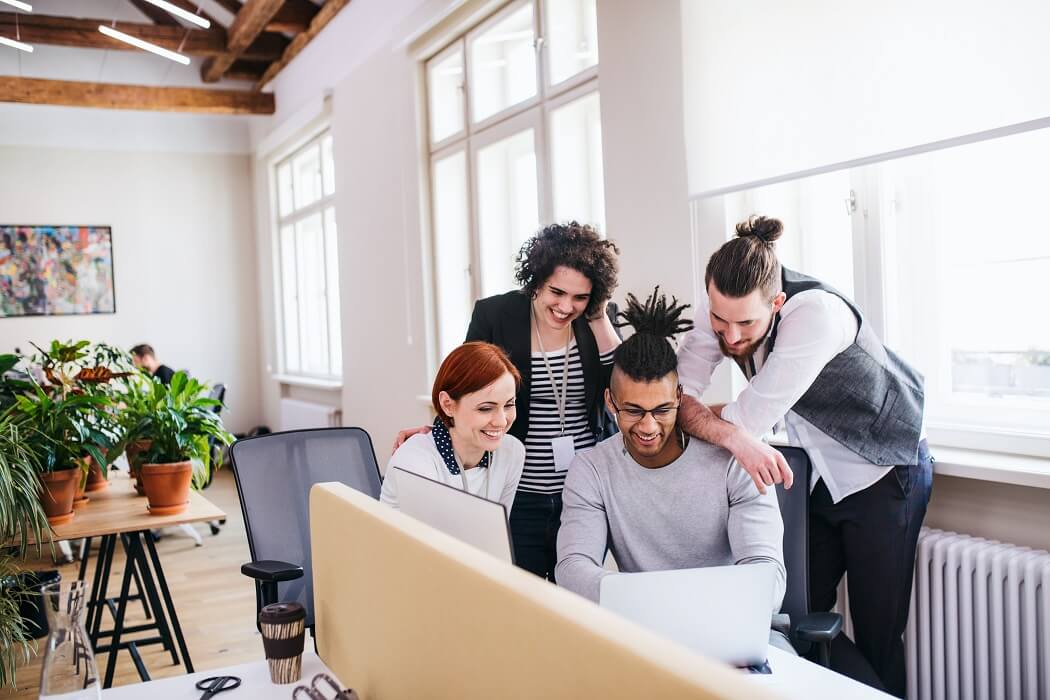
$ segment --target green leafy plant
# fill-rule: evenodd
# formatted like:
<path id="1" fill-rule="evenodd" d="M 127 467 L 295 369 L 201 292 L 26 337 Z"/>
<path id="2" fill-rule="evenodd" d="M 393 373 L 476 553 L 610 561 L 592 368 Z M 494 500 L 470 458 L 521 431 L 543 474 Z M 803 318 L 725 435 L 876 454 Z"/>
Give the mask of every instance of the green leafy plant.
<path id="1" fill-rule="evenodd" d="M 226 446 L 233 441 L 233 436 L 226 431 L 216 410 L 222 405 L 219 401 L 207 397 L 208 386 L 180 371 L 175 373 L 169 386 L 157 381 L 151 381 L 138 423 L 128 426 L 128 432 L 140 438 L 153 441 L 143 455 L 144 463 L 157 464 L 191 461 L 194 469 L 193 484 L 198 487 L 206 482 L 212 468 L 211 440 Z"/>
<path id="2" fill-rule="evenodd" d="M 28 662 L 34 652 L 34 645 L 28 635 L 20 610 L 20 603 L 23 599 L 36 594 L 25 591 L 18 582 L 19 567 L 12 557 L 0 554 L 0 687 L 16 688 L 16 668 Z"/>

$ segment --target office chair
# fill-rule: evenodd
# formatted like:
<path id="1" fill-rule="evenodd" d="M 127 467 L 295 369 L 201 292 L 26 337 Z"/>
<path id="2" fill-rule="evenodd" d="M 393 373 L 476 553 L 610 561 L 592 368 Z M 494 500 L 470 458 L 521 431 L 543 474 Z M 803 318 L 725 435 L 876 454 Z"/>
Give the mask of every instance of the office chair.
<path id="1" fill-rule="evenodd" d="M 795 477 L 792 489 L 785 489 L 782 484 L 775 485 L 784 526 L 783 548 L 786 572 L 786 591 L 781 609 L 789 618 L 787 629 L 782 629 L 800 655 L 807 655 L 815 644 L 819 663 L 829 668 L 831 643 L 842 629 L 843 620 L 841 614 L 830 612 L 809 612 L 809 478 L 811 467 L 809 458 L 804 449 L 796 447 L 776 446 L 785 458 Z"/>
<path id="2" fill-rule="evenodd" d="M 309 491 L 313 484 L 321 482 L 341 482 L 378 500 L 381 487 L 381 477 L 370 437 L 362 428 L 340 427 L 287 431 L 240 439 L 231 446 L 229 453 L 235 477 L 252 559 L 240 568 L 243 574 L 255 580 L 257 609 L 275 602 L 300 602 L 306 610 L 306 626 L 312 629 L 314 622 L 309 513 Z"/>

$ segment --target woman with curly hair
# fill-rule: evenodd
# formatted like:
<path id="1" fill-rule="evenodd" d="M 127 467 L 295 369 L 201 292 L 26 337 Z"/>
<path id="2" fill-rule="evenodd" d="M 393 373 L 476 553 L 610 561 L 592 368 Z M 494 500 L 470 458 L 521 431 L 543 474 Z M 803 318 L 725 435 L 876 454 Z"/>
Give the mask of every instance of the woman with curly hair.
<path id="1" fill-rule="evenodd" d="M 476 301 L 467 333 L 466 341 L 487 341 L 503 348 L 522 377 L 516 397 L 517 417 L 509 432 L 524 443 L 527 456 L 510 517 L 516 564 L 553 582 L 556 563 L 556 542 L 561 513 L 561 494 L 567 469 L 575 452 L 594 446 L 605 429 L 605 412 L 602 400 L 611 373 L 613 352 L 621 341 L 611 320 L 616 310 L 609 300 L 617 284 L 619 250 L 611 241 L 603 240 L 592 226 L 570 223 L 549 225 L 524 244 L 517 257 L 516 277 L 522 288 Z"/>

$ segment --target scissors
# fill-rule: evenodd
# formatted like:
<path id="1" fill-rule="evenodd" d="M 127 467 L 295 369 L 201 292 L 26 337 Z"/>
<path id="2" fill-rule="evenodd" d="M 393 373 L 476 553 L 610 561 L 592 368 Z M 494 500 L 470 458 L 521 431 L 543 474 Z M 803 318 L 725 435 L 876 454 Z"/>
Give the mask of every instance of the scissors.
<path id="1" fill-rule="evenodd" d="M 196 689 L 205 691 L 199 700 L 207 700 L 222 692 L 235 689 L 240 686 L 241 682 L 240 678 L 233 676 L 218 676 L 204 679 L 196 683 Z"/>

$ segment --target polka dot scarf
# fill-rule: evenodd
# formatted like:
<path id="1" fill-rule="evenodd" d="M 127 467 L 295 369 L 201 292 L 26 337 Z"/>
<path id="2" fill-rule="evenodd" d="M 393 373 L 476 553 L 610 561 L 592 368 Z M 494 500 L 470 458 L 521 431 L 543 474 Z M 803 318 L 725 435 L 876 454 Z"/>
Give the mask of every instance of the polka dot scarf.
<path id="1" fill-rule="evenodd" d="M 432 435 L 436 446 L 444 462 L 446 467 L 452 475 L 458 475 L 461 470 L 454 453 L 450 434 L 448 429 L 440 419 L 436 417 L 433 427 Z M 487 468 L 489 465 L 491 453 L 486 451 L 478 465 L 479 468 Z"/>

